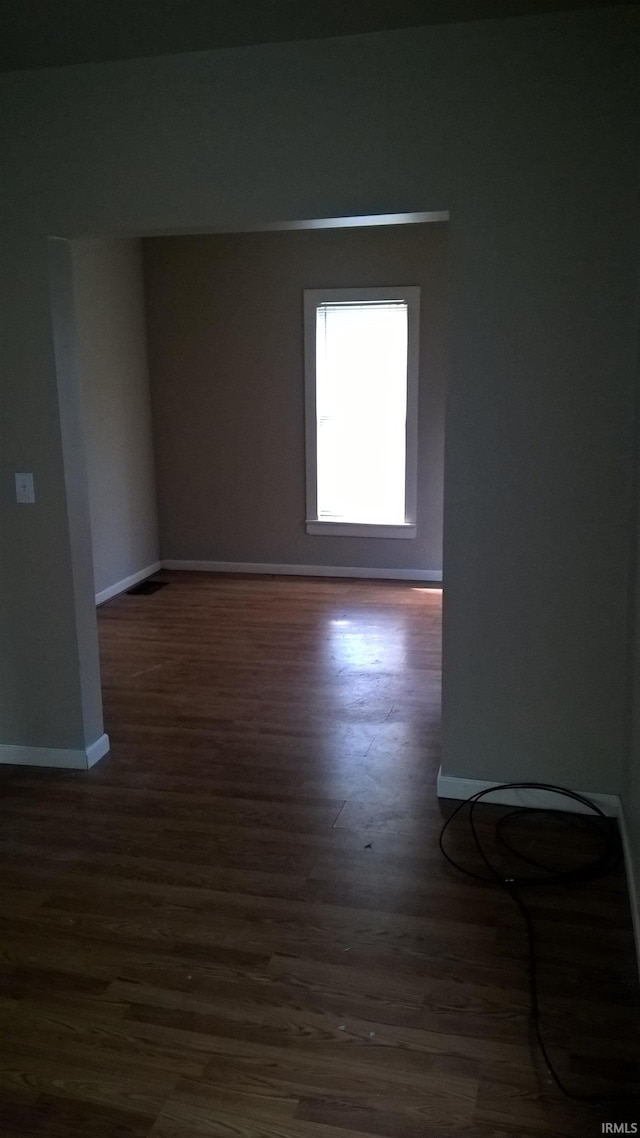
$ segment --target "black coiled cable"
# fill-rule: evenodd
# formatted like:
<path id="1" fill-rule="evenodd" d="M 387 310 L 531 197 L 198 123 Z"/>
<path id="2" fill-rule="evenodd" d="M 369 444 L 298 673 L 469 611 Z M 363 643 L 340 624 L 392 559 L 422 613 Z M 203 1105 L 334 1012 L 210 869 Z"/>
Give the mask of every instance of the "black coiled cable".
<path id="1" fill-rule="evenodd" d="M 567 1098 L 577 1101 L 603 1105 L 613 1102 L 640 1101 L 640 1093 L 623 1091 L 603 1094 L 582 1094 L 570 1090 L 557 1072 L 549 1055 L 542 1032 L 539 1003 L 535 931 L 532 917 L 519 891 L 526 888 L 545 885 L 582 883 L 616 870 L 621 860 L 621 846 L 616 826 L 601 808 L 587 798 L 573 791 L 552 784 L 528 782 L 514 782 L 493 786 L 477 792 L 459 804 L 443 825 L 439 839 L 440 850 L 447 861 L 460 872 L 477 880 L 496 883 L 506 891 L 518 908 L 524 922 L 528 945 L 530 1001 L 531 1016 L 536 1038 L 547 1067 L 557 1087 Z M 539 872 L 525 875 L 505 875 L 489 858 L 477 830 L 475 812 L 478 803 L 491 794 L 518 790 L 542 791 L 565 797 L 587 809 L 592 815 L 572 814 L 572 818 L 582 818 L 590 827 L 590 833 L 597 838 L 598 849 L 596 854 L 574 868 L 558 869 L 519 851 L 505 838 L 504 830 L 509 820 L 522 815 L 562 814 L 565 819 L 567 814 L 552 808 L 545 810 L 523 807 L 513 809 L 499 819 L 495 828 L 496 842 L 521 861 L 533 866 Z M 452 822 L 467 807 L 469 812 L 469 823 L 477 851 L 488 872 L 487 876 L 458 863 L 445 849 L 444 837 Z"/>

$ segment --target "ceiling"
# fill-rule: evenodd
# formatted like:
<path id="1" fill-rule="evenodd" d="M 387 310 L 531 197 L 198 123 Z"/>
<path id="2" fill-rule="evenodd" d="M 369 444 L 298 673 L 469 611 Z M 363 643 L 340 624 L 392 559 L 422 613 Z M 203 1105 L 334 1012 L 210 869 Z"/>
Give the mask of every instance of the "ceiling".
<path id="1" fill-rule="evenodd" d="M 275 42 L 321 38 L 424 25 L 556 11 L 611 6 L 604 1 L 590 3 L 584 0 L 427 0 L 0 0 L 0 71 L 17 70 L 161 55 Z"/>

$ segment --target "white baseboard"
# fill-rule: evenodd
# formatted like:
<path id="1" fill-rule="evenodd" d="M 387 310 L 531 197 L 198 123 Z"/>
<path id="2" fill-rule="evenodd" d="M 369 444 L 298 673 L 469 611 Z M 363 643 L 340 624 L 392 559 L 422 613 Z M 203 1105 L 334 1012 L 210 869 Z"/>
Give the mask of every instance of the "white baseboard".
<path id="1" fill-rule="evenodd" d="M 588 810 L 579 803 L 560 795 L 554 795 L 546 791 L 521 789 L 496 792 L 484 800 L 488 803 L 516 806 L 538 809 L 557 809 L 567 812 L 588 813 Z M 437 780 L 437 797 L 459 800 L 464 800 L 479 792 L 501 784 L 497 782 L 443 775 L 441 768 Z M 621 814 L 620 796 L 576 791 L 599 807 L 608 816 L 620 818 Z"/>
<path id="2" fill-rule="evenodd" d="M 110 741 L 107 734 L 102 734 L 100 737 L 85 749 L 87 764 L 87 768 L 91 768 L 103 757 L 107 754 L 110 748 Z"/>
<path id="3" fill-rule="evenodd" d="M 157 561 L 143 569 L 117 582 L 113 585 L 101 591 L 95 595 L 95 601 L 96 605 L 102 604 L 115 596 L 139 583 L 160 570 L 162 566 L 160 561 Z"/>
<path id="4" fill-rule="evenodd" d="M 69 749 L 5 745 L 0 745 L 0 764 L 18 765 L 79 770 L 87 770 L 97 763 L 109 750 L 109 737 L 104 733 L 100 738 L 86 748 Z"/>
<path id="5" fill-rule="evenodd" d="M 632 855 L 624 812 L 622 808 L 618 819 L 628 886 L 630 907 L 633 925 L 639 976 L 640 978 L 640 892 L 636 878 L 636 869 Z"/>
<path id="6" fill-rule="evenodd" d="M 163 569 L 228 573 L 286 575 L 349 578 L 365 578 L 387 580 L 400 580 L 442 583 L 442 572 L 437 570 L 413 569 L 393 569 L 315 565 L 300 565 L 189 560 L 163 559 L 161 563 Z"/>

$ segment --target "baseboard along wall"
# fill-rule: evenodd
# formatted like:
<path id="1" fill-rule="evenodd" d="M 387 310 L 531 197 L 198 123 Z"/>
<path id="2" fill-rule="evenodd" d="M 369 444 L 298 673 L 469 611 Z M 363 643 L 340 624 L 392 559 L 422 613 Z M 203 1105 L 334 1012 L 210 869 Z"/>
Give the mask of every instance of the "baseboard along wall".
<path id="1" fill-rule="evenodd" d="M 517 806 L 538 809 L 557 809 L 565 812 L 588 813 L 587 809 L 571 799 L 540 790 L 510 789 L 496 792 L 486 799 L 487 803 Z M 458 800 L 465 800 L 480 792 L 503 784 L 496 782 L 444 775 L 440 768 L 437 780 L 437 797 Z M 620 796 L 574 791 L 595 804 L 608 816 L 619 818 L 621 814 Z M 521 781 L 536 781 L 532 778 Z"/>
<path id="2" fill-rule="evenodd" d="M 386 580 L 400 580 L 441 583 L 443 576 L 441 570 L 415 569 L 395 569 L 315 565 L 294 565 L 274 563 L 255 563 L 169 559 L 163 559 L 161 563 L 163 569 L 227 573 L 309 576 L 344 578 L 364 578 Z"/>
<path id="3" fill-rule="evenodd" d="M 99 605 L 139 583 L 160 570 L 162 566 L 161 562 L 157 561 L 141 570 L 119 581 L 105 589 L 99 592 L 95 596 L 95 604 Z"/>
<path id="4" fill-rule="evenodd" d="M 640 887 L 637 877 L 635 862 L 632 856 L 624 810 L 621 808 L 618 820 L 620 830 L 629 894 L 629 900 L 633 925 L 639 976 L 640 979 Z"/>
<path id="5" fill-rule="evenodd" d="M 108 736 L 104 734 L 87 747 L 75 749 L 38 747 L 0 744 L 0 764 L 18 765 L 79 770 L 88 770 L 100 760 L 109 750 L 110 745 Z"/>

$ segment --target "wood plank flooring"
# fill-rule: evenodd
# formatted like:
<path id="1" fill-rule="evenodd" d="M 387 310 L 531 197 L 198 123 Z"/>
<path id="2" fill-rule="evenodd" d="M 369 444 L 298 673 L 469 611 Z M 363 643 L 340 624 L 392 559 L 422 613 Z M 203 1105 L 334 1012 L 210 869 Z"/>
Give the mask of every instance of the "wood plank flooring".
<path id="1" fill-rule="evenodd" d="M 518 915 L 506 896 L 456 875 L 439 854 L 437 838 L 447 808 L 434 796 L 439 754 L 441 593 L 413 584 L 164 573 L 167 586 L 149 596 L 120 596 L 99 610 L 106 724 L 112 753 L 88 774 L 0 768 L 0 1136 L 62 1138 L 439 1138 L 497 1138 L 599 1135 L 601 1121 L 640 1120 L 640 1109 L 590 1107 L 563 1099 L 552 1084 L 530 1038 L 526 945 Z M 639 993 L 624 878 L 621 872 L 580 889 L 538 891 L 531 899 L 538 930 L 543 1027 L 559 1071 L 578 1090 L 640 1084 Z M 571 856 L 582 835 L 539 817 L 530 838 L 553 855 Z M 481 824 L 489 833 L 499 808 L 486 806 Z M 462 831 L 453 840 L 464 857 L 471 847 Z"/>

